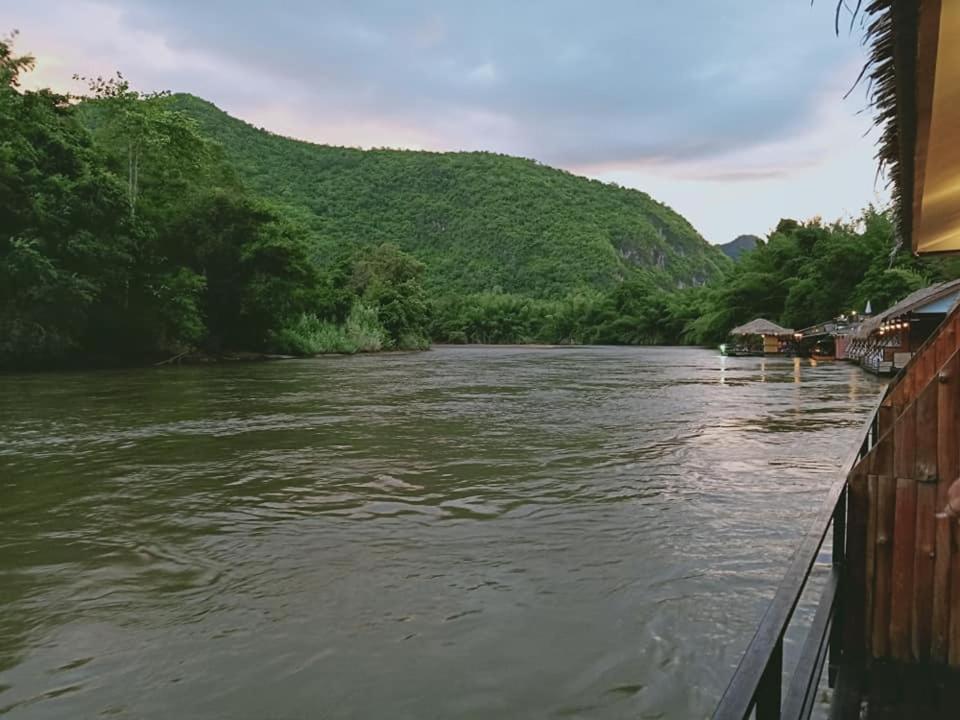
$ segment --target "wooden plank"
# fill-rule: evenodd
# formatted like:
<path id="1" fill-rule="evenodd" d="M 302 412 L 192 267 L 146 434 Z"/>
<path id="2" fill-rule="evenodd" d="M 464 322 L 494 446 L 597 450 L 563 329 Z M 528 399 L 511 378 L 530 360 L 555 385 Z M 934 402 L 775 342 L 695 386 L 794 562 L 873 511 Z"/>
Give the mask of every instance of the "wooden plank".
<path id="1" fill-rule="evenodd" d="M 917 389 L 919 396 L 932 379 L 938 367 L 936 364 L 937 356 L 937 352 L 936 345 L 940 338 L 939 334 L 935 341 L 926 351 L 923 358 L 923 375 Z"/>
<path id="2" fill-rule="evenodd" d="M 893 534 L 895 514 L 896 482 L 892 476 L 882 474 L 878 478 L 877 521 L 876 525 L 875 576 L 873 623 L 873 630 L 871 644 L 874 658 L 889 658 L 890 618 Z"/>
<path id="3" fill-rule="evenodd" d="M 931 640 L 931 660 L 936 663 L 944 663 L 948 660 L 950 629 L 950 614 L 952 593 L 950 585 L 952 556 L 951 523 L 949 518 L 939 516 L 936 520 L 936 548 L 935 553 Z"/>
<path id="4" fill-rule="evenodd" d="M 913 576 L 916 535 L 917 483 L 911 477 L 897 478 L 896 503 L 894 523 L 890 621 L 890 644 L 891 654 L 894 659 L 905 661 L 911 659 L 911 628 L 913 589 Z"/>
<path id="5" fill-rule="evenodd" d="M 935 521 L 937 485 L 933 482 L 921 482 L 917 484 L 916 547 L 914 559 L 912 613 L 912 642 L 913 658 L 921 662 L 928 662 L 931 651 L 933 599 L 935 547 Z"/>
<path id="6" fill-rule="evenodd" d="M 917 372 L 907 369 L 901 382 L 901 393 L 899 399 L 899 405 L 900 409 L 898 414 L 898 418 L 911 402 L 913 398 L 913 383 Z"/>
<path id="7" fill-rule="evenodd" d="M 915 439 L 916 412 L 915 405 L 911 404 L 907 406 L 898 419 L 894 429 L 894 452 L 893 457 L 894 475 L 899 478 L 908 478 L 912 476 L 915 468 Z"/>
<path id="8" fill-rule="evenodd" d="M 960 667 L 960 609 L 955 606 L 960 598 L 960 524 L 955 519 L 950 522 L 950 529 L 952 537 L 952 547 L 950 589 L 950 596 L 953 606 L 950 611 L 949 628 L 949 646 L 948 661 L 951 666 Z"/>
<path id="9" fill-rule="evenodd" d="M 913 659 L 923 661 L 929 660 L 931 647 L 935 535 L 935 522 L 937 486 L 938 435 L 937 431 L 939 382 L 933 377 L 937 350 L 943 338 L 937 338 L 927 351 L 923 360 L 924 373 L 930 380 L 920 392 L 916 400 L 915 427 L 915 468 L 912 478 L 916 480 L 916 502 L 914 558 L 911 593 L 911 646 Z"/>
<path id="10" fill-rule="evenodd" d="M 957 337 L 953 322 L 947 326 L 952 354 L 941 368 L 938 386 L 938 465 L 939 481 L 937 487 L 936 510 L 941 510 L 945 507 L 947 490 L 951 482 L 958 474 L 958 419 L 960 383 L 960 357 L 955 348 Z M 946 662 L 948 656 L 950 609 L 951 602 L 950 571 L 952 552 L 950 524 L 947 518 L 941 518 L 936 521 L 935 534 L 936 538 L 932 618 L 931 659 L 937 663 Z"/>
<path id="11" fill-rule="evenodd" d="M 947 322 L 942 327 L 940 333 L 940 344 L 938 348 L 936 368 L 938 373 L 950 359 L 956 351 L 956 335 L 955 328 L 953 323 Z"/>
<path id="12" fill-rule="evenodd" d="M 938 435 L 937 431 L 938 419 L 939 382 L 930 382 L 921 392 L 916 402 L 915 419 L 915 446 L 914 450 L 915 468 L 908 476 L 922 482 L 931 481 L 936 481 L 938 474 Z"/>
<path id="13" fill-rule="evenodd" d="M 888 432 L 881 440 L 871 451 L 865 462 L 856 468 L 868 474 L 883 475 L 893 475 L 894 433 Z"/>
<path id="14" fill-rule="evenodd" d="M 945 505 L 947 488 L 960 471 L 957 436 L 957 430 L 960 425 L 958 421 L 958 411 L 960 411 L 960 354 L 955 352 L 942 368 L 937 386 L 938 397 L 937 404 L 937 413 L 938 437 L 947 441 L 938 443 L 937 454 L 938 476 L 940 481 L 938 489 L 938 504 Z"/>
<path id="15" fill-rule="evenodd" d="M 866 649 L 868 656 L 872 656 L 873 652 L 872 643 L 873 638 L 872 627 L 876 578 L 876 549 L 878 502 L 878 484 L 879 480 L 877 475 L 869 475 L 867 484 L 868 510 L 865 555 L 866 553 L 865 572 L 865 588 L 864 617 Z"/>
<path id="16" fill-rule="evenodd" d="M 847 524 L 846 531 L 847 541 L 844 586 L 844 604 L 841 611 L 850 621 L 843 624 L 843 647 L 850 657 L 865 657 L 867 645 L 865 635 L 866 629 L 863 622 L 856 619 L 863 619 L 866 612 L 866 560 L 868 505 L 867 475 L 852 474 L 848 479 L 847 502 Z"/>
<path id="17" fill-rule="evenodd" d="M 893 423 L 895 418 L 894 413 L 894 408 L 889 405 L 884 405 L 879 408 L 878 413 L 878 425 L 879 437 L 883 438 L 886 433 L 893 427 Z"/>

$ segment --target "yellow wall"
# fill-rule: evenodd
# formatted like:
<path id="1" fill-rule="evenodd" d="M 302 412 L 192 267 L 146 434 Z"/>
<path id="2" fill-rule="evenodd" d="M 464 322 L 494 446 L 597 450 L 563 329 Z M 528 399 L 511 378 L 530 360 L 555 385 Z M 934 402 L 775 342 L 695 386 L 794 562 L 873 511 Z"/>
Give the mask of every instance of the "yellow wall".
<path id="1" fill-rule="evenodd" d="M 925 157 L 925 167 L 918 167 L 917 190 L 922 190 L 922 197 L 914 204 L 915 210 L 919 209 L 919 217 L 914 218 L 914 246 L 919 253 L 932 252 L 960 251 L 960 0 L 941 0 L 936 63 L 929 128 Z M 924 128 L 918 126 L 918 133 L 922 133 Z"/>

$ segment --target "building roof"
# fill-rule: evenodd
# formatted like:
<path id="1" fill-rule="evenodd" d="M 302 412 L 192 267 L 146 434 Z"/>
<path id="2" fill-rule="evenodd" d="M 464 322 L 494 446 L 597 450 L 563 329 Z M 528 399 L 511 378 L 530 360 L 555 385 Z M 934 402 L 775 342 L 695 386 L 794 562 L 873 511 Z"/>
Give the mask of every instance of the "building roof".
<path id="1" fill-rule="evenodd" d="M 794 330 L 782 327 L 764 318 L 758 318 L 743 325 L 737 327 L 730 331 L 730 335 L 767 335 L 771 336 L 778 335 L 792 335 Z"/>
<path id="2" fill-rule="evenodd" d="M 925 306 L 954 293 L 960 293 L 960 279 L 937 284 L 915 291 L 885 311 L 863 321 L 854 335 L 857 338 L 865 338 L 876 332 L 885 321 L 913 312 L 919 311 Z"/>
<path id="3" fill-rule="evenodd" d="M 869 46 L 869 59 L 861 74 L 869 83 L 869 99 L 880 134 L 877 156 L 882 170 L 888 170 L 900 236 L 919 253 L 960 251 L 960 84 L 960 4 L 953 0 L 871 0 L 864 7 L 868 23 L 865 40 Z M 855 14 L 863 4 L 857 1 Z"/>

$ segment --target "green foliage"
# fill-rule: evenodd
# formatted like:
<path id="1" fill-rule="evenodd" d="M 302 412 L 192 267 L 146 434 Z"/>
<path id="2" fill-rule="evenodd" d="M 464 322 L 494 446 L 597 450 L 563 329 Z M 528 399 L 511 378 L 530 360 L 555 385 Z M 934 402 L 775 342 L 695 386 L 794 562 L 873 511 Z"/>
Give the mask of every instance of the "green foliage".
<path id="1" fill-rule="evenodd" d="M 665 289 L 702 284 L 728 268 L 731 262 L 717 249 L 707 244 L 685 219 L 644 193 L 582 178 L 529 160 L 486 153 L 439 153 L 387 150 L 361 150 L 311 144 L 267 133 L 231 117 L 209 103 L 187 94 L 163 99 L 167 106 L 193 117 L 208 136 L 218 141 L 249 187 L 291 209 L 312 232 L 319 258 L 329 262 L 347 248 L 393 244 L 423 262 L 426 291 L 432 296 L 499 293 L 558 299 L 588 288 L 608 289 L 640 270 L 647 271 L 648 280 Z"/>
<path id="2" fill-rule="evenodd" d="M 281 347 L 296 353 L 373 351 L 388 348 L 428 347 L 428 307 L 422 281 L 425 266 L 393 245 L 342 246 L 337 259 L 321 265 L 312 233 L 298 222 L 303 214 L 249 193 L 217 143 L 203 136 L 194 119 L 170 106 L 168 93 L 145 95 L 132 90 L 122 77 L 89 81 L 90 96 L 80 101 L 47 91 L 20 92 L 18 75 L 32 66 L 31 58 L 16 56 L 8 39 L 0 45 L 0 368 L 69 362 L 128 362 L 199 349 L 213 352 Z"/>
<path id="3" fill-rule="evenodd" d="M 119 184 L 100 166 L 100 159 L 84 128 L 75 120 L 67 97 L 47 91 L 22 93 L 18 91 L 19 74 L 32 66 L 31 58 L 15 56 L 9 41 L 0 41 L 0 339 L 0 365 L 25 364 L 36 359 L 48 361 L 63 357 L 81 345 L 100 299 L 118 290 L 118 283 L 128 270 L 132 261 L 130 235 L 122 219 L 123 196 Z"/>
<path id="4" fill-rule="evenodd" d="M 387 348 L 416 349 L 429 347 L 428 328 L 429 311 L 422 282 L 425 266 L 392 244 L 384 244 L 375 248 L 359 251 L 355 256 L 347 287 L 351 294 L 359 298 L 361 307 L 369 307 L 375 310 L 377 320 L 385 333 L 385 344 Z M 359 305 L 354 304 L 354 313 Z"/>
<path id="5" fill-rule="evenodd" d="M 207 155 L 212 152 L 211 144 L 199 134 L 197 124 L 185 114 L 170 109 L 162 101 L 169 93 L 138 93 L 119 73 L 113 78 L 74 78 L 87 81 L 90 93 L 82 112 L 98 143 L 105 151 L 115 168 L 126 175 L 126 196 L 131 219 L 135 219 L 140 204 L 141 186 L 147 184 L 167 195 L 185 190 L 190 184 L 190 178 L 200 173 Z M 167 209 L 163 204 L 161 212 Z"/>
<path id="6" fill-rule="evenodd" d="M 783 219 L 766 243 L 742 255 L 733 270 L 720 282 L 701 292 L 699 300 L 688 308 L 689 321 L 682 336 L 684 340 L 702 343 L 719 341 L 734 326 L 758 317 L 765 317 L 788 327 L 800 328 L 828 320 L 854 309 L 861 311 L 869 300 L 875 312 L 882 311 L 917 288 L 959 275 L 957 265 L 937 259 L 921 261 L 894 244 L 894 228 L 888 214 L 870 207 L 855 222 L 826 225 L 818 219 L 804 223 Z"/>
<path id="7" fill-rule="evenodd" d="M 205 344 L 210 348 L 262 348 L 270 330 L 279 327 L 315 306 L 318 277 L 307 246 L 297 228 L 284 220 L 276 210 L 263 202 L 230 192 L 213 191 L 192 201 L 180 209 L 176 221 L 169 224 L 164 246 L 177 261 L 205 280 L 200 304 L 209 328 Z"/>
<path id="8" fill-rule="evenodd" d="M 527 160 L 485 153 L 436 153 L 336 148 L 290 140 L 254 128 L 193 97 L 137 93 L 122 78 L 90 80 L 90 97 L 80 101 L 47 90 L 21 92 L 18 77 L 33 64 L 0 40 L 0 367 L 150 359 L 191 350 L 265 350 L 304 355 L 426 348 L 432 340 L 466 343 L 699 343 L 717 341 L 734 325 L 761 315 L 793 327 L 813 324 L 870 301 L 878 311 L 919 286 L 960 275 L 960 262 L 919 261 L 904 250 L 891 251 L 892 225 L 887 215 L 869 208 L 855 224 L 782 221 L 768 239 L 733 264 L 675 212 L 639 192 L 580 178 Z"/>
<path id="9" fill-rule="evenodd" d="M 271 336 L 270 347 L 277 352 L 298 355 L 313 355 L 331 353 L 351 354 L 359 352 L 375 352 L 383 349 L 388 341 L 388 336 L 379 320 L 376 310 L 360 301 L 356 301 L 345 322 L 339 325 L 333 322 L 321 320 L 317 315 L 305 313 L 296 318 L 293 322 Z"/>

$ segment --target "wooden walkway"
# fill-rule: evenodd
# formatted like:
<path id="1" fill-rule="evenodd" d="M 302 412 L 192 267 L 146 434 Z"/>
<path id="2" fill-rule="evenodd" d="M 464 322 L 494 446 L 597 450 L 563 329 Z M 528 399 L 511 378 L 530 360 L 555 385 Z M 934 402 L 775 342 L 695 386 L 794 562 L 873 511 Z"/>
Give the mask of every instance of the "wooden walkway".
<path id="1" fill-rule="evenodd" d="M 960 672 L 946 668 L 912 664 L 908 665 L 889 662 L 875 662 L 865 676 L 851 678 L 843 671 L 836 690 L 831 720 L 957 720 L 960 716 Z"/>

